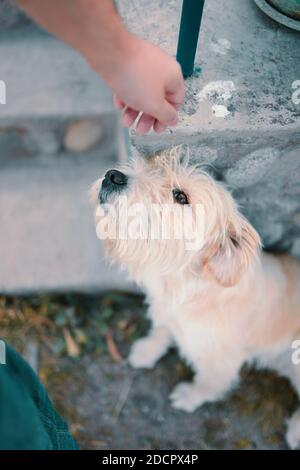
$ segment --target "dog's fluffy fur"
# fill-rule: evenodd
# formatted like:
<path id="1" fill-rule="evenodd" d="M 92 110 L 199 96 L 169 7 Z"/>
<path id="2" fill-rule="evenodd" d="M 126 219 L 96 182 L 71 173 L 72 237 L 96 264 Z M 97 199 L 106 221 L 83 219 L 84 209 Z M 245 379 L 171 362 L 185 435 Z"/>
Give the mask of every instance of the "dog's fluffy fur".
<path id="1" fill-rule="evenodd" d="M 127 268 L 130 274 L 146 291 L 150 307 L 149 314 L 152 321 L 152 329 L 148 336 L 135 342 L 130 353 L 129 361 L 132 366 L 138 368 L 151 368 L 172 344 L 176 344 L 180 352 L 195 372 L 194 382 L 178 384 L 170 395 L 173 407 L 190 412 L 206 402 L 218 400 L 237 382 L 240 369 L 243 363 L 254 360 L 260 367 L 269 367 L 289 378 L 300 396 L 300 365 L 293 365 L 291 345 L 295 339 L 300 339 L 300 263 L 287 256 L 274 256 L 261 252 L 259 235 L 239 211 L 235 202 L 226 188 L 204 172 L 186 162 L 180 163 L 175 151 L 148 161 L 141 159 L 119 169 L 128 175 L 129 181 L 125 193 L 131 203 L 173 203 L 172 191 L 175 187 L 183 190 L 188 196 L 190 205 L 200 203 L 204 206 L 206 225 L 204 246 L 198 251 L 186 251 L 185 240 L 105 240 L 105 246 L 110 257 Z M 295 449 L 300 443 L 300 411 L 289 420 L 286 435 L 289 446 Z M 94 201 L 98 205 L 98 195 L 102 182 L 102 178 L 94 184 L 92 191 Z M 115 194 L 108 202 L 115 204 L 118 198 Z M 120 214 L 119 223 L 126 223 Z"/>

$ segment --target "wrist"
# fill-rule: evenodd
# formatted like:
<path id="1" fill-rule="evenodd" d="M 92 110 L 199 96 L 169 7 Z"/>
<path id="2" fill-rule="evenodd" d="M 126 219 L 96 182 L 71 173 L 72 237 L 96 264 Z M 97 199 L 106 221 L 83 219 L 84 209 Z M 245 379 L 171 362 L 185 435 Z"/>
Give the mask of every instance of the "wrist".
<path id="1" fill-rule="evenodd" d="M 140 40 L 126 29 L 121 23 L 114 30 L 104 45 L 98 38 L 92 43 L 87 44 L 83 54 L 89 64 L 106 82 L 110 87 L 114 90 L 116 84 L 124 72 L 130 62 L 134 56 L 139 44 Z"/>

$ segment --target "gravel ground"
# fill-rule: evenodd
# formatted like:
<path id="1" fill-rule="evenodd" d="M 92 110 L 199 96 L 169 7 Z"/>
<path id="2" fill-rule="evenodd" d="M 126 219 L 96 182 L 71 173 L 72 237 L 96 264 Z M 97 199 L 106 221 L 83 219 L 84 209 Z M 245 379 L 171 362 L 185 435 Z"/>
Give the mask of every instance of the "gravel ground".
<path id="1" fill-rule="evenodd" d="M 125 362 L 132 341 L 146 332 L 149 326 L 145 318 L 145 307 L 142 297 L 118 292 L 108 292 L 101 296 L 66 295 L 62 296 L 23 298 L 0 298 L 0 315 L 1 335 L 23 353 L 38 370 L 39 374 L 58 410 L 69 422 L 71 430 L 83 449 L 286 449 L 284 438 L 285 420 L 298 406 L 297 396 L 288 382 L 267 371 L 255 371 L 246 367 L 242 370 L 240 386 L 229 394 L 226 400 L 204 406 L 191 415 L 171 408 L 168 397 L 172 389 L 179 381 L 191 378 L 192 374 L 173 349 L 152 371 L 134 371 Z"/>

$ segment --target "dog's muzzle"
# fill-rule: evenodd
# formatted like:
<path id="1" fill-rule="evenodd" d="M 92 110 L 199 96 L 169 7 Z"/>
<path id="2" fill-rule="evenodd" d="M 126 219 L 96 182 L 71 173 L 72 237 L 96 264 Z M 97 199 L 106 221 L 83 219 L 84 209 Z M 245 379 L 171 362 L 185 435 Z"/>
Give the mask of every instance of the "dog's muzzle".
<path id="1" fill-rule="evenodd" d="M 98 198 L 101 204 L 103 204 L 107 202 L 111 195 L 119 195 L 127 186 L 128 181 L 128 177 L 123 173 L 117 170 L 113 169 L 106 172 L 105 176 L 102 183 Z"/>

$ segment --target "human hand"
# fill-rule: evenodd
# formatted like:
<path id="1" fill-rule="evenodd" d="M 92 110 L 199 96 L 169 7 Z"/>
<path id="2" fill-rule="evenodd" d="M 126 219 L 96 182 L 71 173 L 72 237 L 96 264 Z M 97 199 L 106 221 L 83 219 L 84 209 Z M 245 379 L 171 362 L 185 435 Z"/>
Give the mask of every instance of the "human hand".
<path id="1" fill-rule="evenodd" d="M 112 0 L 75 0 L 43 0 L 15 0 L 28 15 L 49 31 L 81 53 L 92 68 L 104 79 L 115 95 L 115 104 L 118 109 L 123 110 L 123 124 L 128 128 L 137 120 L 136 131 L 143 134 L 152 128 L 157 132 L 162 132 L 168 126 L 176 125 L 178 118 L 178 109 L 184 98 L 184 83 L 180 67 L 176 61 L 157 47 L 136 37 L 126 29 L 118 15 Z"/>
<path id="2" fill-rule="evenodd" d="M 128 48 L 121 59 L 116 72 L 108 81 L 115 95 L 114 100 L 116 108 L 123 111 L 122 122 L 125 127 L 131 127 L 137 119 L 136 131 L 141 134 L 145 134 L 153 128 L 158 133 L 162 132 L 169 126 L 175 126 L 178 121 L 178 109 L 183 102 L 184 94 L 184 82 L 180 67 L 176 60 L 165 53 L 159 48 L 143 40 L 133 37 L 129 42 Z"/>

